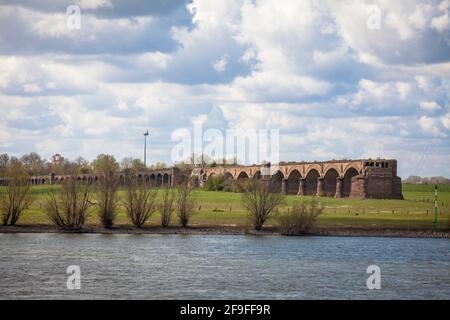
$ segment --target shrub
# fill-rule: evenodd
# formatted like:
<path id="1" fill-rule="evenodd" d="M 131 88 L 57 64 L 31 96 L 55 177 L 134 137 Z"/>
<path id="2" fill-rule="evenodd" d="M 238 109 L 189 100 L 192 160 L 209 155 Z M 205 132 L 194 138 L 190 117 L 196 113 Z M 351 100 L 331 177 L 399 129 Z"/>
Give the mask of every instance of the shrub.
<path id="1" fill-rule="evenodd" d="M 269 181 L 261 180 L 251 180 L 249 183 L 247 188 L 242 197 L 243 206 L 246 208 L 255 230 L 261 230 L 264 224 L 269 217 L 276 209 L 279 206 L 284 202 L 284 196 L 277 192 L 273 192 L 274 190 L 273 184 Z"/>
<path id="2" fill-rule="evenodd" d="M 222 191 L 226 185 L 223 175 L 214 175 L 209 177 L 206 183 L 205 188 L 208 191 Z"/>
<path id="3" fill-rule="evenodd" d="M 251 184 L 251 180 L 249 179 L 238 179 L 232 182 L 232 186 L 231 188 L 233 192 L 240 193 L 244 193 L 249 187 L 250 182 Z"/>
<path id="4" fill-rule="evenodd" d="M 77 230 L 81 229 L 86 221 L 92 197 L 91 186 L 88 184 L 82 184 L 82 182 L 77 179 L 76 175 L 73 175 L 63 181 L 59 195 L 57 197 L 52 187 L 50 195 L 44 205 L 44 210 L 51 221 L 60 228 L 72 230 Z"/>
<path id="5" fill-rule="evenodd" d="M 109 155 L 99 155 L 93 163 L 94 167 L 100 174 L 98 183 L 97 198 L 98 215 L 99 215 L 101 224 L 106 228 L 110 228 L 113 226 L 115 217 L 116 217 L 119 200 L 117 193 L 119 182 L 117 171 L 119 166 L 113 156 Z"/>
<path id="6" fill-rule="evenodd" d="M 223 189 L 224 192 L 232 192 L 233 191 L 231 186 L 225 186 Z"/>
<path id="7" fill-rule="evenodd" d="M 115 218 L 117 214 L 117 208 L 119 201 L 117 193 L 118 187 L 118 178 L 115 173 L 111 172 L 111 173 L 100 176 L 98 184 L 97 199 L 98 214 L 101 223 L 104 227 L 109 228 L 113 226 Z"/>
<path id="8" fill-rule="evenodd" d="M 157 190 L 152 189 L 147 186 L 142 182 L 138 181 L 138 179 L 135 175 L 131 175 L 126 177 L 125 184 L 125 197 L 124 206 L 126 210 L 128 216 L 132 222 L 137 228 L 141 228 L 150 217 L 156 210 L 157 206 L 156 197 L 157 199 Z"/>
<path id="9" fill-rule="evenodd" d="M 0 194 L 0 207 L 2 215 L 2 221 L 3 225 L 14 226 L 17 222 L 24 210 L 28 208 L 32 203 L 32 199 L 30 195 L 30 183 L 25 169 L 20 162 L 15 161 L 10 164 L 6 170 L 6 174 L 8 178 L 8 184 L 4 193 Z"/>
<path id="10" fill-rule="evenodd" d="M 282 234 L 287 235 L 302 235 L 308 233 L 315 225 L 319 216 L 323 212 L 323 208 L 315 198 L 309 205 L 305 202 L 295 205 L 291 208 L 290 212 L 279 217 L 278 220 L 280 228 Z"/>
<path id="11" fill-rule="evenodd" d="M 161 226 L 164 227 L 168 227 L 170 223 L 171 217 L 174 210 L 173 206 L 174 202 L 175 195 L 172 189 L 168 188 L 165 188 L 160 202 L 158 203 L 158 207 L 161 217 Z"/>
<path id="12" fill-rule="evenodd" d="M 177 213 L 180 223 L 184 227 L 186 227 L 194 211 L 196 205 L 191 193 L 192 189 L 186 184 L 182 184 L 178 186 L 177 209 Z"/>

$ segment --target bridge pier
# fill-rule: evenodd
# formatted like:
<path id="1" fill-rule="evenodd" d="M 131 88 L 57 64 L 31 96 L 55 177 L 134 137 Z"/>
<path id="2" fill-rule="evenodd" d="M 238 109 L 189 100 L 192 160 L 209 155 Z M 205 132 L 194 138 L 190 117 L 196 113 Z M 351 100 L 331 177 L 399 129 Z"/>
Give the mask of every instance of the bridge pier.
<path id="1" fill-rule="evenodd" d="M 281 186 L 281 193 L 282 195 L 286 195 L 286 191 L 287 179 L 282 179 Z"/>
<path id="2" fill-rule="evenodd" d="M 323 177 L 319 177 L 317 180 L 317 191 L 316 196 L 323 196 L 324 194 L 323 185 L 324 179 Z"/>
<path id="3" fill-rule="evenodd" d="M 307 179 L 303 178 L 300 178 L 299 181 L 299 189 L 297 195 L 303 196 L 304 194 L 305 196 L 305 180 Z"/>
<path id="4" fill-rule="evenodd" d="M 336 192 L 334 197 L 337 198 L 342 198 L 342 183 L 343 179 L 342 177 L 338 177 L 336 181 Z"/>

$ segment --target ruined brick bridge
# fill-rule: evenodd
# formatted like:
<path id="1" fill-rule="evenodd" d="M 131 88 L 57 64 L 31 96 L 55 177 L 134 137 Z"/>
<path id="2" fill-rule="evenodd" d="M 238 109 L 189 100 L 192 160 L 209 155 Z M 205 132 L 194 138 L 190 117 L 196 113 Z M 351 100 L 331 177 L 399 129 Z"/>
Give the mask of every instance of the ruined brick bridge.
<path id="1" fill-rule="evenodd" d="M 277 191 L 284 194 L 328 196 L 338 198 L 348 197 L 353 198 L 403 199 L 401 179 L 397 175 L 397 161 L 381 159 L 364 159 L 360 160 L 338 160 L 319 162 L 282 162 L 277 167 L 269 164 L 246 166 L 232 165 L 211 167 L 205 166 L 186 171 L 180 171 L 177 167 L 136 173 L 137 177 L 155 187 L 168 186 L 175 186 L 183 181 L 187 181 L 196 186 L 203 186 L 208 180 L 215 176 L 222 175 L 229 186 L 235 181 L 247 179 L 270 179 Z M 34 176 L 30 178 L 32 184 L 46 184 L 61 183 L 67 176 L 54 174 L 46 176 Z M 80 174 L 77 179 L 89 183 L 95 183 L 99 178 L 99 174 Z M 124 182 L 125 174 L 120 172 L 118 180 Z"/>
<path id="2" fill-rule="evenodd" d="M 216 175 L 222 175 L 225 179 L 226 183 L 230 185 L 234 181 L 244 179 L 259 179 L 263 178 L 270 179 L 278 191 L 284 194 L 328 196 L 339 198 L 347 197 L 356 198 L 403 199 L 401 180 L 397 175 L 397 160 L 374 159 L 367 159 L 363 160 L 350 160 L 315 162 L 299 162 L 281 163 L 277 166 L 264 165 L 252 166 L 210 167 L 194 168 L 191 175 L 198 177 L 198 184 L 203 185 L 207 180 Z"/>

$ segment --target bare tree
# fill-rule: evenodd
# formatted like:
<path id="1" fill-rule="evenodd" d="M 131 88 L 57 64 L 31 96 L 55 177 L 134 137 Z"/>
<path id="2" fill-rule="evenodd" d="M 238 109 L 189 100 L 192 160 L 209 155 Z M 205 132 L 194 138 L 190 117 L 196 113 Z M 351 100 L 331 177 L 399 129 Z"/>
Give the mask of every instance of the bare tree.
<path id="1" fill-rule="evenodd" d="M 117 209 L 119 202 L 119 198 L 117 193 L 119 184 L 119 181 L 117 173 L 119 166 L 113 156 L 103 154 L 98 156 L 96 160 L 93 163 L 94 168 L 100 173 L 97 189 L 97 200 L 98 214 L 102 225 L 107 228 L 111 228 L 113 226 L 115 218 L 117 214 Z"/>
<path id="2" fill-rule="evenodd" d="M 280 206 L 284 201 L 284 196 L 277 192 L 274 192 L 274 187 L 271 181 L 265 180 L 253 180 L 248 185 L 242 197 L 243 206 L 246 208 L 255 230 L 261 230 L 265 222 L 278 206 Z"/>
<path id="3" fill-rule="evenodd" d="M 134 225 L 139 228 L 143 226 L 145 223 L 156 210 L 157 208 L 157 190 L 149 188 L 144 182 L 139 181 L 137 177 L 133 174 L 134 175 L 127 175 L 125 182 L 125 201 L 124 205 L 126 209 L 128 215 Z"/>
<path id="4" fill-rule="evenodd" d="M 17 161 L 13 161 L 7 166 L 6 172 L 8 183 L 5 193 L 0 194 L 0 199 L 3 225 L 14 226 L 17 222 L 24 210 L 28 208 L 33 201 L 30 194 L 30 188 L 31 188 L 29 179 L 25 169 L 21 163 Z"/>
<path id="5" fill-rule="evenodd" d="M 74 174 L 67 177 L 63 182 L 59 193 L 57 196 L 53 188 L 44 206 L 44 210 L 49 218 L 54 224 L 63 229 L 74 230 L 78 230 L 82 228 L 86 221 L 88 214 L 88 210 L 91 204 L 92 194 L 90 185 L 83 183 Z"/>
<path id="6" fill-rule="evenodd" d="M 196 205 L 195 201 L 192 196 L 192 190 L 187 183 L 183 183 L 178 186 L 177 209 L 177 215 L 179 219 L 180 223 L 183 227 L 186 227 L 194 211 Z"/>
<path id="7" fill-rule="evenodd" d="M 171 216 L 174 210 L 173 206 L 174 202 L 175 195 L 172 189 L 170 188 L 165 188 L 163 192 L 161 200 L 158 204 L 158 208 L 161 216 L 161 225 L 162 227 L 166 227 L 170 225 Z"/>
<path id="8" fill-rule="evenodd" d="M 323 212 L 323 207 L 318 203 L 317 199 L 313 199 L 311 203 L 302 202 L 293 206 L 288 214 L 283 215 L 278 218 L 279 226 L 280 224 L 281 233 L 285 235 L 300 235 L 308 233 L 312 229 L 316 223 L 318 218 Z"/>

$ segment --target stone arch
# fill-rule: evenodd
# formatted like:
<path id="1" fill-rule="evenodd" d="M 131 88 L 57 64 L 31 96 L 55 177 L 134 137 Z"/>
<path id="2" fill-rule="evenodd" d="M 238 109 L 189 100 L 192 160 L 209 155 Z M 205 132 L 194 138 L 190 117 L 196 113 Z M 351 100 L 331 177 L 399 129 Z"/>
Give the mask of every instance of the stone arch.
<path id="1" fill-rule="evenodd" d="M 232 183 L 234 179 L 233 176 L 230 172 L 225 172 L 224 175 L 224 180 L 226 184 L 226 185 L 231 186 Z"/>
<path id="2" fill-rule="evenodd" d="M 359 173 L 357 169 L 353 167 L 349 167 L 346 171 L 343 177 L 342 186 L 342 192 L 341 190 L 342 197 L 349 197 L 351 192 L 352 180 L 352 178 L 358 175 L 359 175 Z"/>
<path id="3" fill-rule="evenodd" d="M 158 173 L 156 176 L 156 187 L 160 187 L 162 184 L 163 178 L 161 174 L 162 173 Z"/>
<path id="4" fill-rule="evenodd" d="M 324 176 L 323 185 L 323 192 L 325 196 L 335 196 L 337 188 L 337 180 L 339 176 L 338 172 L 335 168 L 331 167 L 326 172 Z"/>
<path id="5" fill-rule="evenodd" d="M 302 177 L 299 171 L 300 170 L 295 169 L 293 170 L 291 170 L 288 177 L 286 181 L 286 193 L 289 194 L 297 194 L 299 190 L 299 182 L 301 177 Z"/>
<path id="6" fill-rule="evenodd" d="M 310 169 L 306 175 L 305 178 L 305 195 L 316 195 L 317 191 L 318 180 L 320 176 L 319 172 L 315 169 Z"/>
<path id="7" fill-rule="evenodd" d="M 163 175 L 162 184 L 164 186 L 169 186 L 170 184 L 170 178 L 168 173 L 166 173 Z"/>
<path id="8" fill-rule="evenodd" d="M 275 192 L 281 192 L 282 186 L 283 181 L 284 177 L 283 173 L 279 170 L 277 170 L 271 177 L 271 187 L 274 193 Z"/>
<path id="9" fill-rule="evenodd" d="M 252 178 L 256 180 L 258 180 L 262 178 L 261 172 L 262 171 L 258 170 L 253 174 L 253 177 Z"/>
<path id="10" fill-rule="evenodd" d="M 154 187 L 156 184 L 156 178 L 155 174 L 151 174 L 149 180 L 149 182 L 150 186 Z"/>
<path id="11" fill-rule="evenodd" d="M 248 176 L 247 172 L 243 171 L 241 171 L 237 177 L 238 180 L 249 179 L 249 174 Z"/>
<path id="12" fill-rule="evenodd" d="M 211 172 L 208 174 L 206 174 L 206 183 L 208 187 L 208 182 L 211 183 L 212 179 L 213 179 L 217 176 L 215 172 Z"/>
<path id="13" fill-rule="evenodd" d="M 325 175 L 329 170 L 334 169 L 338 174 L 338 176 L 342 176 L 343 174 L 342 165 L 338 163 L 329 163 L 331 164 L 326 164 L 323 171 L 325 177 Z"/>

